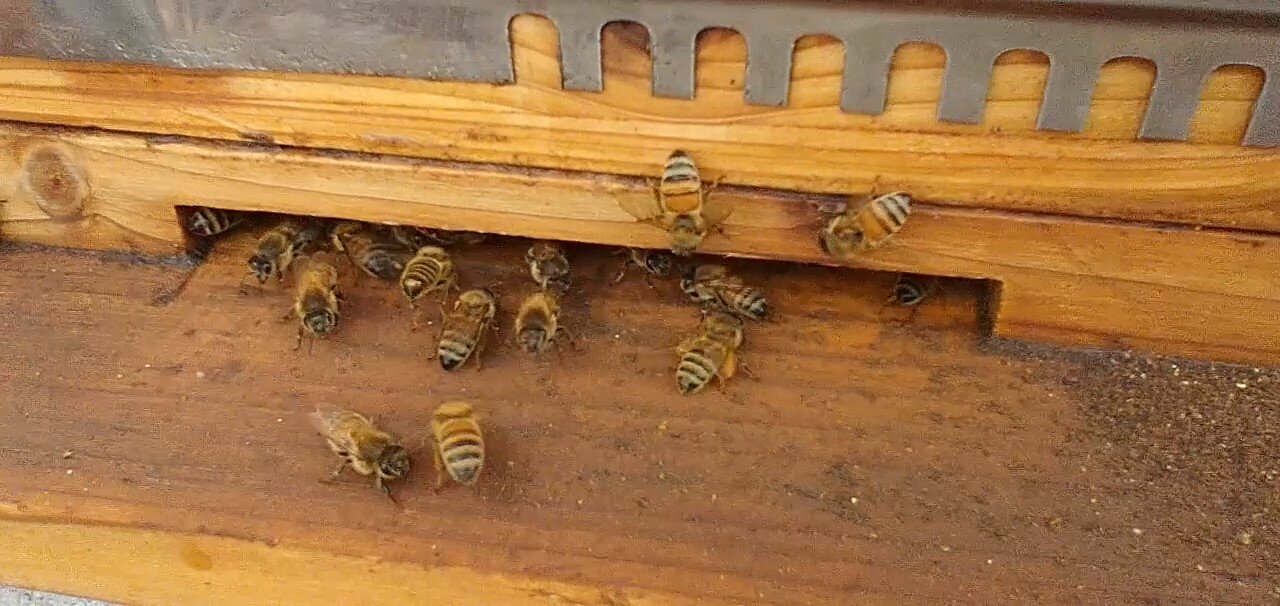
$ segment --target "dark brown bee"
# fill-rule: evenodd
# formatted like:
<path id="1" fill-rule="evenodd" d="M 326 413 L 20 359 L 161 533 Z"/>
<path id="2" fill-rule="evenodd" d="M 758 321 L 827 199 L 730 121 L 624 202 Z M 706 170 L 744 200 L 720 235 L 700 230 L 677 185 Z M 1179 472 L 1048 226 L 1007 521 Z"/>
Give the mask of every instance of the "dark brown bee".
<path id="1" fill-rule="evenodd" d="M 522 350 L 530 353 L 539 354 L 547 350 L 554 342 L 559 333 L 564 330 L 559 324 L 559 304 L 556 296 L 549 291 L 539 291 L 526 298 L 520 306 L 515 323 L 515 337 Z"/>
<path id="2" fill-rule="evenodd" d="M 885 302 L 885 306 L 893 304 L 911 309 L 907 322 L 911 321 L 919 311 L 921 303 L 938 289 L 939 277 L 930 277 L 900 274 L 893 287 L 891 295 Z"/>
<path id="3" fill-rule="evenodd" d="M 729 273 L 728 269 L 723 266 L 714 264 L 703 264 L 687 272 L 680 282 L 681 289 L 695 303 L 705 308 L 714 308 L 755 320 L 762 320 L 768 317 L 770 309 L 767 299 L 759 289 L 746 285 L 740 278 Z"/>
<path id="4" fill-rule="evenodd" d="M 825 253 L 838 258 L 848 258 L 864 251 L 876 248 L 884 244 L 902 229 L 910 214 L 912 201 L 906 193 L 896 192 L 877 197 L 859 208 L 846 207 L 843 212 L 831 218 L 819 235 L 819 245 Z"/>
<path id="5" fill-rule="evenodd" d="M 554 242 L 539 241 L 533 244 L 527 251 L 525 255 L 525 260 L 529 267 L 531 277 L 543 289 L 551 287 L 561 292 L 567 291 L 570 280 L 571 267 L 562 247 Z"/>
<path id="6" fill-rule="evenodd" d="M 335 250 L 346 253 L 351 262 L 368 275 L 383 280 L 398 280 L 404 271 L 405 266 L 413 255 L 413 251 L 394 239 L 387 231 L 357 222 L 345 221 L 335 226 L 332 232 L 332 241 Z"/>
<path id="7" fill-rule="evenodd" d="M 339 300 L 336 288 L 338 273 L 332 265 L 312 258 L 298 278 L 297 294 L 291 315 L 299 321 L 297 340 L 295 349 L 299 348 L 304 334 L 317 338 L 326 337 L 336 326 L 339 319 Z"/>
<path id="8" fill-rule="evenodd" d="M 670 249 L 676 255 L 687 256 L 697 249 L 711 229 L 722 231 L 719 226 L 732 213 L 733 207 L 726 202 L 713 198 L 709 195 L 718 182 L 704 183 L 693 159 L 685 151 L 677 150 L 670 154 L 665 164 L 661 179 L 653 188 L 652 198 L 629 197 L 621 199 L 621 208 L 640 221 L 656 225 L 669 233 Z"/>
<path id="9" fill-rule="evenodd" d="M 461 244 L 466 245 L 479 244 L 487 238 L 485 234 L 474 232 L 437 230 L 419 227 L 403 226 L 394 226 L 390 229 L 391 237 L 411 250 L 417 250 L 425 246 L 431 246 L 448 247 Z"/>
<path id="10" fill-rule="evenodd" d="M 451 256 L 442 248 L 435 246 L 424 246 L 404 266 L 400 279 L 400 286 L 411 304 L 415 304 L 419 298 L 437 290 L 446 291 L 457 286 L 457 276 Z"/>
<path id="11" fill-rule="evenodd" d="M 615 284 L 621 281 L 630 267 L 637 266 L 646 271 L 646 279 L 652 287 L 651 279 L 655 277 L 664 278 L 669 275 L 674 263 L 673 257 L 669 254 L 664 252 L 644 249 L 629 248 L 624 250 L 629 257 L 613 280 Z"/>
<path id="12" fill-rule="evenodd" d="M 318 220 L 299 218 L 290 218 L 282 221 L 258 239 L 254 252 L 247 261 L 250 271 L 261 285 L 273 276 L 282 282 L 286 272 L 296 256 L 309 250 L 324 238 L 324 225 Z"/>
<path id="13" fill-rule="evenodd" d="M 713 378 L 718 380 L 722 389 L 727 380 L 735 375 L 740 366 L 738 350 L 744 340 L 744 327 L 741 319 L 733 315 L 713 310 L 705 316 L 699 334 L 683 341 L 677 348 L 678 358 L 676 373 L 677 387 L 682 396 L 700 392 Z"/>
<path id="14" fill-rule="evenodd" d="M 411 466 L 411 458 L 408 452 L 394 436 L 377 428 L 371 420 L 357 413 L 344 410 L 318 408 L 310 417 L 312 424 L 322 435 L 333 452 L 341 458 L 339 465 L 323 482 L 333 482 L 348 466 L 361 475 L 374 477 L 375 487 L 391 497 L 388 482 L 406 476 Z"/>
<path id="15" fill-rule="evenodd" d="M 208 237 L 224 233 L 241 223 L 244 219 L 243 215 L 232 211 L 206 207 L 195 207 L 184 219 L 184 228 L 193 235 L 203 237 Z"/>
<path id="16" fill-rule="evenodd" d="M 473 356 L 476 360 L 478 369 L 481 364 L 481 358 L 487 337 L 497 313 L 497 304 L 493 293 L 484 289 L 476 289 L 461 293 L 454 305 L 453 310 L 444 320 L 437 352 L 443 370 L 454 370 L 461 367 Z"/>
<path id="17" fill-rule="evenodd" d="M 437 471 L 437 490 L 445 486 L 449 479 L 472 488 L 478 479 L 483 466 L 485 450 L 483 437 L 480 426 L 474 415 L 471 404 L 460 401 L 442 403 L 433 414 L 432 431 L 435 441 L 435 464 Z"/>

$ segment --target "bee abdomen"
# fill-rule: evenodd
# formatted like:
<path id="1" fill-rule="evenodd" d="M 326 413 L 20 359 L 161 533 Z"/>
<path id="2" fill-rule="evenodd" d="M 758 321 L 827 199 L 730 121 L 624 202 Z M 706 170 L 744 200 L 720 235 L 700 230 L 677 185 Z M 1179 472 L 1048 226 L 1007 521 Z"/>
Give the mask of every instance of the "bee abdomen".
<path id="1" fill-rule="evenodd" d="M 896 285 L 894 291 L 896 301 L 899 305 L 909 307 L 919 304 L 924 299 L 925 294 L 922 288 L 917 284 L 910 282 L 904 282 Z"/>
<path id="2" fill-rule="evenodd" d="M 464 430 L 447 437 L 441 441 L 440 448 L 441 457 L 450 476 L 455 480 L 464 484 L 471 484 L 476 478 L 483 464 L 484 454 L 483 441 L 479 434 L 468 430 Z"/>
<path id="3" fill-rule="evenodd" d="M 908 195 L 900 193 L 882 196 L 873 200 L 869 207 L 870 216 L 873 217 L 881 234 L 880 239 L 885 238 L 898 232 L 906 222 L 911 210 L 911 201 Z M 878 240 L 874 236 L 872 240 Z"/>
<path id="4" fill-rule="evenodd" d="M 474 350 L 476 344 L 474 339 L 468 335 L 455 331 L 445 331 L 438 348 L 438 354 L 442 368 L 446 370 L 454 370 L 467 360 Z"/>
<path id="5" fill-rule="evenodd" d="M 224 210 L 205 207 L 197 207 L 188 218 L 186 224 L 187 231 L 197 236 L 207 237 L 223 233 L 232 228 L 242 220 L 239 216 Z"/>
<path id="6" fill-rule="evenodd" d="M 676 376 L 679 389 L 682 394 L 689 394 L 696 393 L 706 386 L 717 373 L 716 363 L 698 349 L 683 354 L 677 369 Z"/>
<path id="7" fill-rule="evenodd" d="M 701 180 L 699 172 L 693 160 L 687 153 L 677 150 L 669 156 L 664 167 L 662 179 L 662 187 L 667 195 L 695 192 L 701 190 Z"/>
<path id="8" fill-rule="evenodd" d="M 747 289 L 736 299 L 735 304 L 736 308 L 742 313 L 753 319 L 763 319 L 769 314 L 769 305 L 767 299 L 761 291 L 754 289 Z"/>

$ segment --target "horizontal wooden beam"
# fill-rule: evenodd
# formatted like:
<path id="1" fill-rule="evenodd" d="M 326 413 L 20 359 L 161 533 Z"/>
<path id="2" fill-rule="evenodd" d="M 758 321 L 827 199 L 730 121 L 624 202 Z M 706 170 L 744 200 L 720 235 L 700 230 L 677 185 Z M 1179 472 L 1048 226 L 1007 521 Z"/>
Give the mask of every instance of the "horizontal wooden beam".
<path id="1" fill-rule="evenodd" d="M 203 205 L 238 210 L 303 214 L 625 246 L 663 247 L 667 239 L 659 229 L 638 223 L 618 206 L 625 197 L 651 195 L 645 181 L 627 177 L 203 142 L 10 126 L 1 126 L 0 191 L 7 192 L 3 229 L 11 238 L 50 242 L 50 234 L 69 233 L 70 245 L 92 240 L 97 247 L 176 251 L 184 245 L 172 211 L 175 205 Z M 1280 238 L 1264 235 L 952 208 L 921 203 L 896 240 L 847 264 L 874 269 L 991 280 L 1003 283 L 992 326 L 997 335 L 1091 345 L 1132 346 L 1170 353 L 1241 361 L 1280 360 L 1280 295 L 1272 278 L 1280 273 Z M 710 235 L 702 248 L 706 253 L 837 265 L 818 248 L 816 235 L 828 197 L 725 186 L 716 192 L 736 208 L 727 224 L 728 236 Z"/>
<path id="2" fill-rule="evenodd" d="M 650 59 L 642 30 L 622 26 L 605 28 L 605 90 L 601 94 L 561 91 L 557 33 L 548 20 L 517 18 L 513 34 L 517 83 L 505 86 L 383 78 L 259 73 L 194 72 L 111 65 L 0 59 L 0 119 L 390 154 L 651 177 L 672 148 L 688 148 L 708 172 L 732 184 L 825 193 L 903 190 L 954 206 L 1280 231 L 1280 151 L 1237 147 L 1262 79 L 1252 68 L 1225 67 L 1208 80 L 1189 143 L 1134 143 L 1155 72 L 1140 61 L 1117 61 L 1102 69 L 1088 130 L 1080 136 L 1033 131 L 1048 69 L 1044 56 L 1018 51 L 1005 54 L 996 65 L 983 125 L 942 124 L 935 117 L 945 58 L 935 46 L 909 45 L 898 50 L 891 75 L 886 113 L 875 117 L 842 113 L 837 106 L 844 56 L 835 40 L 806 37 L 797 47 L 790 105 L 778 108 L 746 105 L 742 99 L 745 46 L 741 37 L 716 29 L 700 39 L 697 98 L 689 102 L 650 96 Z"/>

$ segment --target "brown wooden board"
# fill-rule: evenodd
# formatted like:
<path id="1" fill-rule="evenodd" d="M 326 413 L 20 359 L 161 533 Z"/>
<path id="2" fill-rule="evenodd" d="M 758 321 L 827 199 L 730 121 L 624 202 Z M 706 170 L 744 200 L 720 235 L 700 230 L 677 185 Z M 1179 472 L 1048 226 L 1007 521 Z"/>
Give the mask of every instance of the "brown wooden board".
<path id="1" fill-rule="evenodd" d="M 605 92 L 583 93 L 561 91 L 556 32 L 549 22 L 530 17 L 516 19 L 513 37 L 517 83 L 503 86 L 399 79 L 288 74 L 204 72 L 0 59 L 0 119 L 323 148 L 649 177 L 673 148 L 687 148 L 710 174 L 723 176 L 726 183 L 802 191 L 857 194 L 902 190 L 950 205 L 1274 231 L 1279 231 L 1280 152 L 1237 146 L 1261 84 L 1260 71 L 1227 66 L 1208 79 L 1192 130 L 1192 143 L 1139 143 L 1132 140 L 1147 104 L 1154 67 L 1124 59 L 1103 68 L 1087 133 L 1075 136 L 1032 131 L 1048 69 L 1045 57 L 1022 51 L 1008 52 L 995 66 L 984 125 L 938 124 L 935 117 L 945 58 L 938 48 L 909 44 L 898 51 L 890 78 L 887 111 L 876 117 L 840 113 L 837 105 L 843 60 L 839 44 L 830 39 L 804 38 L 797 46 L 790 104 L 783 108 L 748 106 L 741 99 L 746 46 L 740 37 L 719 30 L 706 32 L 699 43 L 698 96 L 692 101 L 651 97 L 647 43 L 634 27 L 609 27 L 604 31 Z"/>
<path id="2" fill-rule="evenodd" d="M 659 229 L 638 223 L 618 205 L 623 198 L 651 195 L 646 181 L 624 177 L 193 141 L 10 126 L 0 126 L 0 191 L 8 191 L 3 226 L 5 237 L 51 244 L 172 253 L 186 245 L 174 218 L 173 205 L 206 205 L 232 209 L 315 215 L 615 245 L 662 247 L 668 240 Z M 905 229 L 886 246 L 852 260 L 851 265 L 875 269 L 992 280 L 1003 284 L 991 318 L 996 335 L 1099 346 L 1130 346 L 1183 355 L 1242 361 L 1280 360 L 1280 293 L 1273 284 L 1280 271 L 1280 238 L 1267 235 L 953 208 L 924 201 L 918 204 Z M 703 245 L 708 253 L 814 263 L 837 263 L 818 249 L 816 232 L 825 219 L 818 209 L 839 199 L 726 186 L 715 193 L 735 205 L 724 235 L 712 234 Z"/>
<path id="3" fill-rule="evenodd" d="M 1170 504 L 1217 498 L 1200 492 L 1161 502 L 1129 483 L 1082 421 L 1081 408 L 1101 404 L 1060 389 L 1051 372 L 1016 356 L 983 353 L 974 347 L 976 284 L 950 280 L 910 323 L 901 309 L 880 310 L 891 277 L 871 272 L 756 262 L 734 264 L 747 280 L 765 285 L 777 308 L 777 322 L 750 325 L 743 354 L 757 375 L 687 399 L 675 394 L 672 347 L 696 323 L 695 313 L 669 281 L 652 290 L 638 276 L 611 286 L 618 258 L 588 247 L 570 247 L 576 278 L 564 314 L 580 345 L 536 361 L 503 341 L 492 348 L 483 369 L 443 374 L 428 357 L 434 327 L 409 333 L 408 311 L 394 286 L 344 275 L 345 314 L 333 338 L 293 352 L 293 327 L 277 322 L 291 295 L 275 287 L 240 289 L 250 232 L 221 243 L 175 297 L 189 270 L 79 251 L 52 252 L 7 245 L 0 252 L 0 323 L 7 327 L 0 369 L 0 581 L 139 604 L 323 603 L 554 604 L 1041 604 L 1264 603 L 1270 594 L 1264 545 L 1229 561 L 1190 549 L 1214 536 L 1180 539 L 1171 529 L 1195 516 L 1168 513 Z M 356 408 L 411 441 L 424 434 L 432 407 L 455 396 L 474 401 L 485 425 L 489 461 L 478 489 L 432 493 L 428 458 L 396 490 L 399 510 L 359 478 L 321 485 L 334 459 L 304 418 L 319 403 Z M 492 242 L 456 252 L 465 286 L 487 285 L 499 293 L 505 337 L 516 301 L 534 287 L 520 261 L 525 244 Z"/>

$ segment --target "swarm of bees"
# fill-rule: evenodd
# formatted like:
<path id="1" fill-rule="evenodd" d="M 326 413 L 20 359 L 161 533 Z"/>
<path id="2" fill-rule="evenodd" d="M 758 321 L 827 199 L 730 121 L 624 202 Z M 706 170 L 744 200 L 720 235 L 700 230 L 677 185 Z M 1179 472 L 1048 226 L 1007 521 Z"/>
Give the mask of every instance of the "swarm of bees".
<path id="1" fill-rule="evenodd" d="M 298 350 L 304 338 L 327 338 L 337 330 L 344 300 L 338 289 L 340 261 L 359 270 L 357 276 L 397 283 L 415 317 L 421 300 L 439 296 L 440 329 L 432 355 L 444 371 L 457 371 L 473 359 L 478 370 L 501 309 L 494 291 L 484 287 L 464 289 L 451 252 L 457 246 L 483 243 L 484 234 L 286 216 L 259 235 L 248 258 L 244 283 L 251 275 L 261 288 L 272 281 L 283 284 L 291 271 L 295 276 L 294 301 L 285 318 L 296 323 Z M 626 257 L 612 281 L 619 284 L 633 267 L 640 270 L 651 289 L 676 274 L 679 292 L 700 311 L 697 328 L 677 343 L 674 376 L 678 394 L 696 395 L 714 381 L 720 389 L 738 373 L 754 376 L 741 359 L 748 321 L 770 321 L 773 310 L 765 293 L 721 264 L 685 262 L 712 231 L 724 235 L 723 225 L 733 208 L 712 194 L 720 180 L 704 181 L 691 155 L 678 150 L 669 155 L 649 198 L 625 198 L 621 207 L 639 221 L 666 231 L 669 251 L 628 248 L 617 251 Z M 324 408 L 310 415 L 313 424 L 340 462 L 325 481 L 333 481 L 347 468 L 374 479 L 374 486 L 390 497 L 389 483 L 405 477 L 412 466 L 412 454 L 394 435 L 379 428 L 373 420 L 353 411 Z M 573 270 L 563 246 L 552 241 L 535 241 L 522 258 L 536 289 L 525 297 L 516 311 L 511 339 L 519 350 L 538 356 L 555 347 L 562 335 L 574 339 L 561 321 L 561 298 L 570 294 Z M 892 193 L 836 209 L 818 232 L 818 246 L 829 255 L 845 258 L 882 246 L 902 229 L 911 211 L 911 198 L 903 193 Z M 471 403 L 449 400 L 435 410 L 430 425 L 437 491 L 450 482 L 474 488 L 484 464 L 484 438 Z M 198 206 L 181 218 L 186 231 L 199 238 L 213 238 L 246 223 L 243 214 Z M 886 302 L 916 311 L 938 282 L 903 274 Z M 459 292 L 447 312 L 445 299 L 455 290 Z"/>

